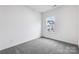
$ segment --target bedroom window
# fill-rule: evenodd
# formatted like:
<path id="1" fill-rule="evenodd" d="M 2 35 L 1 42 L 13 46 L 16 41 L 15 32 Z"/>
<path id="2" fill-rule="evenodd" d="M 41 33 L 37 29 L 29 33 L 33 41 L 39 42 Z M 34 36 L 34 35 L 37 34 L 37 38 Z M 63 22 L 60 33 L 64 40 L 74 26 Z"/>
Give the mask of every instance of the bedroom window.
<path id="1" fill-rule="evenodd" d="M 55 18 L 54 16 L 48 16 L 46 20 L 47 30 L 49 31 L 53 31 L 54 33 L 54 30 Z"/>

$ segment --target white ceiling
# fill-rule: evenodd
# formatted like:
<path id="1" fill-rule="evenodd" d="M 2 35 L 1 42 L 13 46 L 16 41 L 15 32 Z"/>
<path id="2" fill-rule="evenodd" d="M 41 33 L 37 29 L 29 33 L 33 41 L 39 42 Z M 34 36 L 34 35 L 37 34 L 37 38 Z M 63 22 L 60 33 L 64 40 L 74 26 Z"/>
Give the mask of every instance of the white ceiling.
<path id="1" fill-rule="evenodd" d="M 52 9 L 54 9 L 60 6 L 61 5 L 28 5 L 28 7 L 36 11 L 40 12 L 44 12 L 48 11 Z"/>

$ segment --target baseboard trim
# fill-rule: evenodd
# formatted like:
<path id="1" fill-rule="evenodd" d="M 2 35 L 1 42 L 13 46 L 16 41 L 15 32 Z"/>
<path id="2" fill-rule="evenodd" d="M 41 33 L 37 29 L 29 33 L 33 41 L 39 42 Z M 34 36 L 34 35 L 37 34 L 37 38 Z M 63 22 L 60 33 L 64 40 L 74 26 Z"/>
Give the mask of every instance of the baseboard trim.
<path id="1" fill-rule="evenodd" d="M 79 48 L 78 45 L 66 42 L 53 39 L 48 37 L 42 36 L 40 37 L 43 38 L 44 38 L 56 41 L 63 43 L 70 44 L 75 46 Z"/>
<path id="2" fill-rule="evenodd" d="M 23 44 L 27 42 L 33 41 L 33 40 L 41 38 L 42 37 L 39 37 L 28 41 L 26 41 L 22 43 L 17 44 L 10 47 L 5 48 L 1 50 L 0 51 L 0 52 L 8 49 L 13 48 L 19 45 Z"/>

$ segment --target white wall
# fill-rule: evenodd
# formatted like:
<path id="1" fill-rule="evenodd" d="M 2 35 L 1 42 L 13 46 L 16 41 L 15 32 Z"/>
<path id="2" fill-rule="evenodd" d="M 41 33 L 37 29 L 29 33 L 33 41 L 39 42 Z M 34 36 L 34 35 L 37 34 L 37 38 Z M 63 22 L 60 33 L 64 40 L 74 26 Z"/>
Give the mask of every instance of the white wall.
<path id="1" fill-rule="evenodd" d="M 77 42 L 77 10 L 76 6 L 64 6 L 60 7 L 50 11 L 43 14 L 43 29 L 42 27 L 43 32 L 43 36 L 54 39 L 66 42 L 74 44 L 77 44 L 78 40 Z M 56 17 L 55 31 L 56 32 L 51 31 L 53 32 L 48 32 L 46 29 L 46 25 L 45 20 L 46 22 L 46 17 L 49 17 L 47 16 L 52 16 Z"/>
<path id="2" fill-rule="evenodd" d="M 0 50 L 14 46 L 18 44 L 19 44 L 32 40 L 40 37 L 41 27 L 41 17 L 40 13 L 33 11 L 24 6 L 0 6 Z"/>
<path id="3" fill-rule="evenodd" d="M 77 21 L 78 27 L 78 48 L 79 46 L 79 4 L 78 6 L 78 15 L 77 13 L 78 17 L 78 23 Z"/>

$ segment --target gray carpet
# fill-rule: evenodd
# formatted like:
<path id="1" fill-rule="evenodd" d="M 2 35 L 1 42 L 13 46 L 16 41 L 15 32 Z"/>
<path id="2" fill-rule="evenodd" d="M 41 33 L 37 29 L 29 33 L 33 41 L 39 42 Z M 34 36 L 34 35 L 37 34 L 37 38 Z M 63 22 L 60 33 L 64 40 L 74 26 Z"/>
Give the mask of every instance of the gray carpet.
<path id="1" fill-rule="evenodd" d="M 10 48 L 0 52 L 0 53 L 3 53 L 3 54 L 12 54 L 13 51 L 13 54 L 79 54 L 79 49 L 78 49 L 78 46 L 75 45 L 69 44 L 68 43 L 60 42 L 59 41 L 51 40 L 50 39 L 45 39 L 45 38 L 36 39 L 19 45 L 15 47 Z M 16 51 L 14 52 L 14 51 Z M 6 52 L 7 51 L 7 52 Z M 10 51 L 11 51 L 11 52 Z M 10 52 L 10 53 L 9 52 Z"/>

